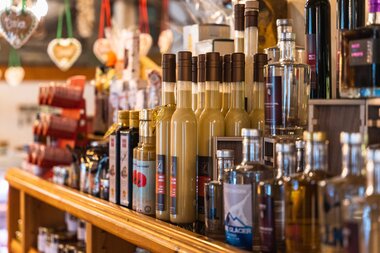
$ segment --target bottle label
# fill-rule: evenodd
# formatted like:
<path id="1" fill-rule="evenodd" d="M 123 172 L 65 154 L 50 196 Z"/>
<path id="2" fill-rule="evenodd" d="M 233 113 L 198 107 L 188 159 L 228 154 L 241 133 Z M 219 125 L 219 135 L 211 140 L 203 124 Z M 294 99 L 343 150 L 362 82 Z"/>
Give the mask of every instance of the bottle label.
<path id="1" fill-rule="evenodd" d="M 109 140 L 109 181 L 110 185 L 109 186 L 110 190 L 109 201 L 113 203 L 116 203 L 116 192 L 117 188 L 116 183 L 116 136 L 114 135 L 110 135 Z"/>
<path id="2" fill-rule="evenodd" d="M 360 252 L 359 249 L 360 236 L 359 235 L 359 224 L 355 222 L 350 222 L 348 221 L 343 223 L 343 247 L 346 253 L 355 253 Z"/>
<path id="3" fill-rule="evenodd" d="M 283 251 L 285 251 L 285 201 L 283 200 L 274 200 L 274 213 L 275 225 L 276 245 L 277 249 L 279 249 Z"/>
<path id="4" fill-rule="evenodd" d="M 378 50 L 374 50 L 380 47 L 380 40 L 378 39 L 363 39 L 361 40 L 354 40 L 349 42 L 349 62 L 350 66 L 358 66 L 369 65 L 375 63 L 377 64 L 380 63 L 380 56 Z"/>
<path id="5" fill-rule="evenodd" d="M 223 195 L 222 185 L 218 183 L 211 182 L 210 184 L 214 187 L 206 187 L 205 208 L 206 212 L 205 216 L 206 232 L 206 236 L 208 233 L 219 234 L 224 234 L 224 228 L 223 205 L 223 201 L 222 197 Z"/>
<path id="6" fill-rule="evenodd" d="M 135 178 L 135 170 L 137 170 L 136 165 L 137 167 L 137 159 L 133 158 L 133 173 L 132 178 L 133 176 L 132 181 L 133 184 L 132 189 L 132 209 L 135 210 L 136 210 L 137 193 L 137 191 L 135 189 L 135 184 L 134 186 Z"/>
<path id="7" fill-rule="evenodd" d="M 130 157 L 129 152 L 129 135 L 125 135 L 121 134 L 120 139 L 121 144 L 120 147 L 120 169 L 121 167 L 120 176 L 120 204 L 125 206 L 129 206 L 130 205 L 129 192 L 130 177 L 129 172 L 129 161 Z"/>
<path id="8" fill-rule="evenodd" d="M 166 159 L 166 155 L 157 155 L 156 160 L 156 210 L 159 211 L 165 211 L 166 182 L 166 177 L 165 172 L 166 162 L 165 164 Z"/>
<path id="9" fill-rule="evenodd" d="M 276 247 L 275 244 L 276 240 L 275 239 L 275 227 L 274 212 L 275 212 L 274 208 L 274 204 L 273 197 L 267 195 L 263 195 L 265 196 L 260 197 L 259 202 L 260 213 L 259 224 L 259 229 L 261 241 L 262 242 L 261 249 L 264 252 L 274 252 Z"/>
<path id="10" fill-rule="evenodd" d="M 176 195 L 176 190 L 177 164 L 177 157 L 173 157 L 172 155 L 171 159 L 172 161 L 171 166 L 170 185 L 170 196 L 171 200 L 170 209 L 170 214 L 175 215 L 177 214 Z"/>
<path id="11" fill-rule="evenodd" d="M 155 161 L 146 161 L 136 160 L 135 168 L 133 172 L 133 192 L 136 192 L 136 203 L 134 198 L 133 200 L 136 204 L 136 211 L 142 213 L 149 215 L 155 214 Z"/>
<path id="12" fill-rule="evenodd" d="M 277 125 L 282 123 L 282 77 L 280 76 L 269 76 L 266 81 L 266 85 L 265 108 L 265 120 L 266 124 L 271 125 Z"/>
<path id="13" fill-rule="evenodd" d="M 197 178 L 198 184 L 198 210 L 198 214 L 203 215 L 205 214 L 204 205 L 204 189 L 205 183 L 209 182 L 210 181 L 210 177 L 212 174 L 212 157 L 204 156 L 197 156 L 198 172 L 198 180 Z"/>
<path id="14" fill-rule="evenodd" d="M 231 245 L 251 250 L 252 248 L 252 186 L 247 184 L 242 184 L 238 185 L 234 184 L 223 184 L 224 194 L 224 209 L 226 241 Z"/>
<path id="15" fill-rule="evenodd" d="M 310 87 L 311 89 L 315 89 L 317 88 L 316 69 L 316 35 L 314 34 L 307 34 L 306 37 L 307 41 L 306 46 L 307 44 L 307 64 L 310 65 L 311 78 L 310 83 Z"/>

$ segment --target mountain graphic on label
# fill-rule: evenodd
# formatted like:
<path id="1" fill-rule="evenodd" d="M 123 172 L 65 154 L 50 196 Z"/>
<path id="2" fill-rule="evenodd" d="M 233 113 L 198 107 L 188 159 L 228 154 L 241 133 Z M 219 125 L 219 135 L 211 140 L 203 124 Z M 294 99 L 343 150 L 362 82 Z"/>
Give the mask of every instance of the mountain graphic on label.
<path id="1" fill-rule="evenodd" d="M 236 227 L 246 227 L 247 225 L 237 217 L 232 217 L 234 216 L 230 213 L 228 213 L 225 221 L 226 225 Z"/>

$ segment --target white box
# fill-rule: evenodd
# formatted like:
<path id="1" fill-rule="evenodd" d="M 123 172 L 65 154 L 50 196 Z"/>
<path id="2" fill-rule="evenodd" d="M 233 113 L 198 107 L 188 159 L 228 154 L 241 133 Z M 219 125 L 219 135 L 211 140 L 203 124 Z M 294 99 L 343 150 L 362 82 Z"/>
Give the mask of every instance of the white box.
<path id="1" fill-rule="evenodd" d="M 234 52 L 234 40 L 230 39 L 213 39 L 209 40 L 204 40 L 196 43 L 196 46 L 195 55 L 204 54 L 208 52 L 219 52 L 221 56 L 222 55 L 231 54 Z"/>

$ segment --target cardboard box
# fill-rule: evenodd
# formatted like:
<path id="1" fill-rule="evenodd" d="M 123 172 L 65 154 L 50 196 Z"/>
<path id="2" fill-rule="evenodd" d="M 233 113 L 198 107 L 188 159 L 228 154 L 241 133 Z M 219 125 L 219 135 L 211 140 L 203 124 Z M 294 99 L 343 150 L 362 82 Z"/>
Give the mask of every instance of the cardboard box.
<path id="1" fill-rule="evenodd" d="M 196 46 L 195 55 L 204 54 L 208 52 L 218 52 L 222 55 L 231 54 L 234 52 L 234 40 L 230 39 L 211 39 L 209 40 L 204 40 L 196 43 Z"/>

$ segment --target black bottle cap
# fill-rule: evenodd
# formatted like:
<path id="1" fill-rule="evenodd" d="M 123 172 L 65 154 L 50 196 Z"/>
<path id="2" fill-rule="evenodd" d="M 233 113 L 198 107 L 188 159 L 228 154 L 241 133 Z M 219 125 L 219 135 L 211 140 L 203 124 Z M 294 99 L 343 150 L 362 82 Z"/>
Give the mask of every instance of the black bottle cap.
<path id="1" fill-rule="evenodd" d="M 245 12 L 245 27 L 258 27 L 258 18 L 259 12 L 255 10 L 250 10 Z"/>
<path id="2" fill-rule="evenodd" d="M 198 81 L 201 82 L 205 82 L 206 80 L 206 58 L 205 54 L 199 54 L 198 57 Z"/>
<path id="3" fill-rule="evenodd" d="M 178 52 L 178 81 L 192 81 L 192 53 L 188 51 L 182 51 Z"/>
<path id="4" fill-rule="evenodd" d="M 232 56 L 232 82 L 240 82 L 245 81 L 245 57 L 244 53 L 233 53 Z"/>
<path id="5" fill-rule="evenodd" d="M 193 56 L 192 59 L 192 81 L 193 83 L 197 83 L 198 78 L 197 74 L 198 76 L 198 58 L 197 56 Z"/>
<path id="6" fill-rule="evenodd" d="M 206 81 L 218 81 L 219 83 L 220 75 L 220 54 L 217 52 L 210 52 L 206 54 Z"/>
<path id="7" fill-rule="evenodd" d="M 224 74 L 223 63 L 223 57 L 224 56 L 220 55 L 220 60 L 219 69 L 220 67 L 219 74 L 219 82 L 222 83 L 223 83 L 224 79 L 223 72 Z"/>
<path id="8" fill-rule="evenodd" d="M 244 15 L 245 5 L 243 4 L 236 4 L 234 7 L 234 17 L 235 21 L 234 26 L 235 30 L 242 31 L 244 31 Z"/>
<path id="9" fill-rule="evenodd" d="M 264 65 L 267 65 L 268 63 L 268 59 L 267 54 L 262 53 L 258 53 L 254 55 L 254 82 L 264 82 Z"/>
<path id="10" fill-rule="evenodd" d="M 174 54 L 163 54 L 162 59 L 162 66 L 163 76 L 162 78 L 163 82 L 176 82 L 176 55 Z"/>
<path id="11" fill-rule="evenodd" d="M 224 56 L 223 66 L 224 82 L 230 83 L 232 78 L 231 61 L 231 55 L 229 54 L 227 54 L 225 55 Z"/>

